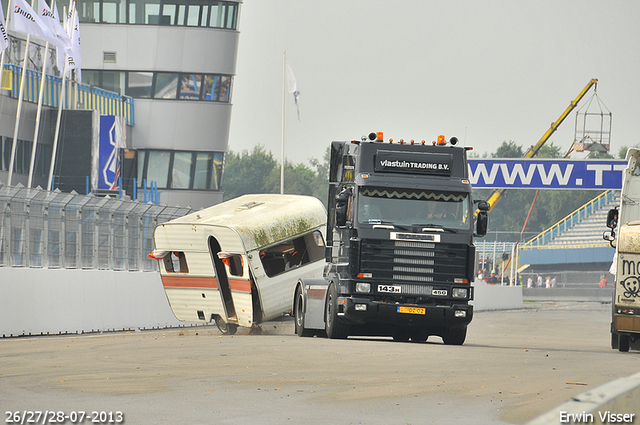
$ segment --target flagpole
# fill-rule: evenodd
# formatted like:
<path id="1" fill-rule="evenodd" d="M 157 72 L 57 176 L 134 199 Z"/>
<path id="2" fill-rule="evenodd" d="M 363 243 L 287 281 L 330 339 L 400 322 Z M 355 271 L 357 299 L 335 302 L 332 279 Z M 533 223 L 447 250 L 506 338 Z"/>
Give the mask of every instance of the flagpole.
<path id="1" fill-rule="evenodd" d="M 285 111 L 286 89 L 286 50 L 284 51 L 283 72 L 283 84 L 282 107 L 282 132 L 281 155 L 281 162 L 280 185 L 280 194 L 284 194 L 284 178 L 285 156 Z"/>
<path id="2" fill-rule="evenodd" d="M 48 52 L 49 42 L 47 41 L 45 45 L 45 59 L 43 62 L 41 83 L 40 85 L 38 101 L 34 134 L 33 146 L 31 156 L 27 188 L 31 188 L 34 170 L 35 162 L 39 131 L 39 126 L 40 122 L 43 99 L 44 92 L 44 88 L 46 81 L 46 66 L 47 62 L 46 57 Z M 55 2 L 56 1 L 52 2 L 53 7 L 55 7 Z"/>
<path id="3" fill-rule="evenodd" d="M 20 121 L 20 116 L 22 107 L 24 88 L 26 80 L 26 73 L 28 56 L 30 41 L 30 34 L 27 34 L 24 59 L 18 98 L 18 103 L 12 143 L 12 147 L 10 160 L 8 174 L 7 185 L 11 186 L 17 144 L 17 140 Z"/>
<path id="4" fill-rule="evenodd" d="M 65 99 L 66 91 L 65 87 L 66 81 L 66 76 L 68 68 L 69 62 L 67 53 L 65 51 L 65 64 L 63 68 L 61 87 L 61 92 L 59 97 L 59 101 L 57 117 L 55 130 L 54 135 L 53 145 L 47 186 L 46 190 L 53 190 L 52 187 L 54 169 L 58 143 L 62 109 Z M 66 13 L 63 15 L 68 19 Z M 72 4 L 70 0 L 70 5 Z"/>

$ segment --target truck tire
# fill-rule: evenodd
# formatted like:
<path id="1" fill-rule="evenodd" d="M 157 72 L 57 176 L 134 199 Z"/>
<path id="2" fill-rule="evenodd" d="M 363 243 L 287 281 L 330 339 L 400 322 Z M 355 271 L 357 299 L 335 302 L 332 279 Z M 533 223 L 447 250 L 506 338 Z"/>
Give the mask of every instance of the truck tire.
<path id="1" fill-rule="evenodd" d="M 327 297 L 325 305 L 325 330 L 328 338 L 333 339 L 344 339 L 348 337 L 349 330 L 348 325 L 341 321 L 341 320 L 337 315 L 338 310 L 337 297 L 337 292 L 333 283 L 330 283 L 327 293 Z"/>
<path id="2" fill-rule="evenodd" d="M 304 298 L 301 287 L 297 286 L 294 301 L 294 315 L 295 331 L 298 336 L 303 337 L 310 337 L 314 335 L 314 333 L 312 330 L 304 328 Z"/>
<path id="3" fill-rule="evenodd" d="M 618 348 L 619 338 L 617 333 L 612 332 L 611 335 L 611 348 L 615 350 L 619 349 Z"/>
<path id="4" fill-rule="evenodd" d="M 442 337 L 444 344 L 449 345 L 461 345 L 465 342 L 467 329 L 466 327 L 462 329 L 448 329 Z"/>
<path id="5" fill-rule="evenodd" d="M 628 335 L 620 334 L 619 335 L 618 346 L 618 350 L 621 352 L 628 352 L 630 347 L 630 339 Z"/>

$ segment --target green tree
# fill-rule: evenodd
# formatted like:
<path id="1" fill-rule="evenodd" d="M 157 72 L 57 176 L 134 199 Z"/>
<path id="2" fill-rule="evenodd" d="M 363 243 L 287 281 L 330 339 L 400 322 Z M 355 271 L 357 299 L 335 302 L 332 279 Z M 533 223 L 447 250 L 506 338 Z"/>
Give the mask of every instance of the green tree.
<path id="1" fill-rule="evenodd" d="M 235 153 L 230 151 L 226 154 L 222 189 L 224 190 L 223 200 L 225 201 L 245 194 L 256 193 L 279 193 L 279 178 L 276 185 L 271 176 L 278 163 L 271 152 L 266 152 L 264 146 L 258 145 L 251 152 L 244 150 L 240 153 Z"/>
<path id="2" fill-rule="evenodd" d="M 555 146 L 553 142 L 548 144 L 544 144 L 539 150 L 536 157 L 541 158 L 560 158 L 564 155 L 561 152 L 561 147 Z"/>
<path id="3" fill-rule="evenodd" d="M 523 148 L 521 146 L 517 146 L 514 141 L 508 141 L 510 142 L 503 141 L 502 145 L 497 149 L 495 153 L 492 157 L 497 158 L 520 158 L 524 156 Z"/>
<path id="4" fill-rule="evenodd" d="M 230 151 L 226 154 L 223 182 L 223 201 L 229 200 L 245 194 L 268 193 L 280 193 L 280 180 L 281 172 L 280 165 L 271 152 L 267 152 L 263 146 L 258 145 L 251 151 L 244 150 L 240 154 Z M 311 166 L 300 163 L 296 165 L 289 161 L 285 161 L 284 178 L 284 193 L 289 194 L 294 194 L 314 196 L 319 199 L 326 205 L 328 193 L 328 179 L 330 152 L 330 148 L 328 148 L 322 161 L 313 158 L 309 161 Z"/>
<path id="5" fill-rule="evenodd" d="M 592 150 L 587 157 L 589 159 L 612 159 L 615 157 L 614 156 L 607 152 L 593 151 Z"/>
<path id="6" fill-rule="evenodd" d="M 626 157 L 626 154 L 628 150 L 630 147 L 626 146 L 622 146 L 624 147 L 621 147 L 618 153 L 618 158 L 623 159 L 627 158 Z M 634 145 L 633 148 L 637 148 L 640 147 L 639 145 Z"/>

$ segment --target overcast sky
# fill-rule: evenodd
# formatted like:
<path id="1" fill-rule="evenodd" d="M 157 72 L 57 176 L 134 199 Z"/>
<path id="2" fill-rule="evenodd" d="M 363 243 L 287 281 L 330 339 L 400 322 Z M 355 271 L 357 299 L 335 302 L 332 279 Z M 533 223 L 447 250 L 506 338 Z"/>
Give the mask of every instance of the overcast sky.
<path id="1" fill-rule="evenodd" d="M 535 144 L 592 78 L 598 78 L 597 95 L 613 115 L 611 149 L 615 156 L 621 147 L 640 144 L 640 1 L 592 0 L 567 1 L 445 0 L 243 0 L 239 24 L 240 35 L 229 144 L 229 149 L 238 152 L 261 144 L 279 160 L 282 134 L 283 51 L 296 77 L 300 93 L 300 122 L 297 118 L 292 94 L 286 95 L 286 158 L 296 163 L 321 158 L 332 140 L 352 140 L 374 131 L 384 131 L 385 138 L 434 141 L 438 134 L 457 137 L 477 153 L 492 152 L 504 141 L 512 140 L 525 147 Z M 556 145 L 568 150 L 574 139 L 575 110 L 550 139 Z M 578 106 L 584 106 L 593 93 L 593 88 Z M 593 102 L 590 112 L 600 111 Z"/>

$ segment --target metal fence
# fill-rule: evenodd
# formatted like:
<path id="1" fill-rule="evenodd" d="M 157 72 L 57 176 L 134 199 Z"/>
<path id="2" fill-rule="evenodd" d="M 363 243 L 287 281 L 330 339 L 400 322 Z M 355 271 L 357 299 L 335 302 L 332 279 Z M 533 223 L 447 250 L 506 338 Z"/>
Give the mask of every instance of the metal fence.
<path id="1" fill-rule="evenodd" d="M 191 212 L 190 208 L 157 205 L 135 201 L 56 191 L 47 191 L 40 189 L 28 189 L 20 185 L 16 186 L 0 185 L 0 267 L 20 267 L 149 271 L 157 271 L 157 262 L 146 257 L 154 249 L 153 232 L 156 225 L 185 215 Z"/>

